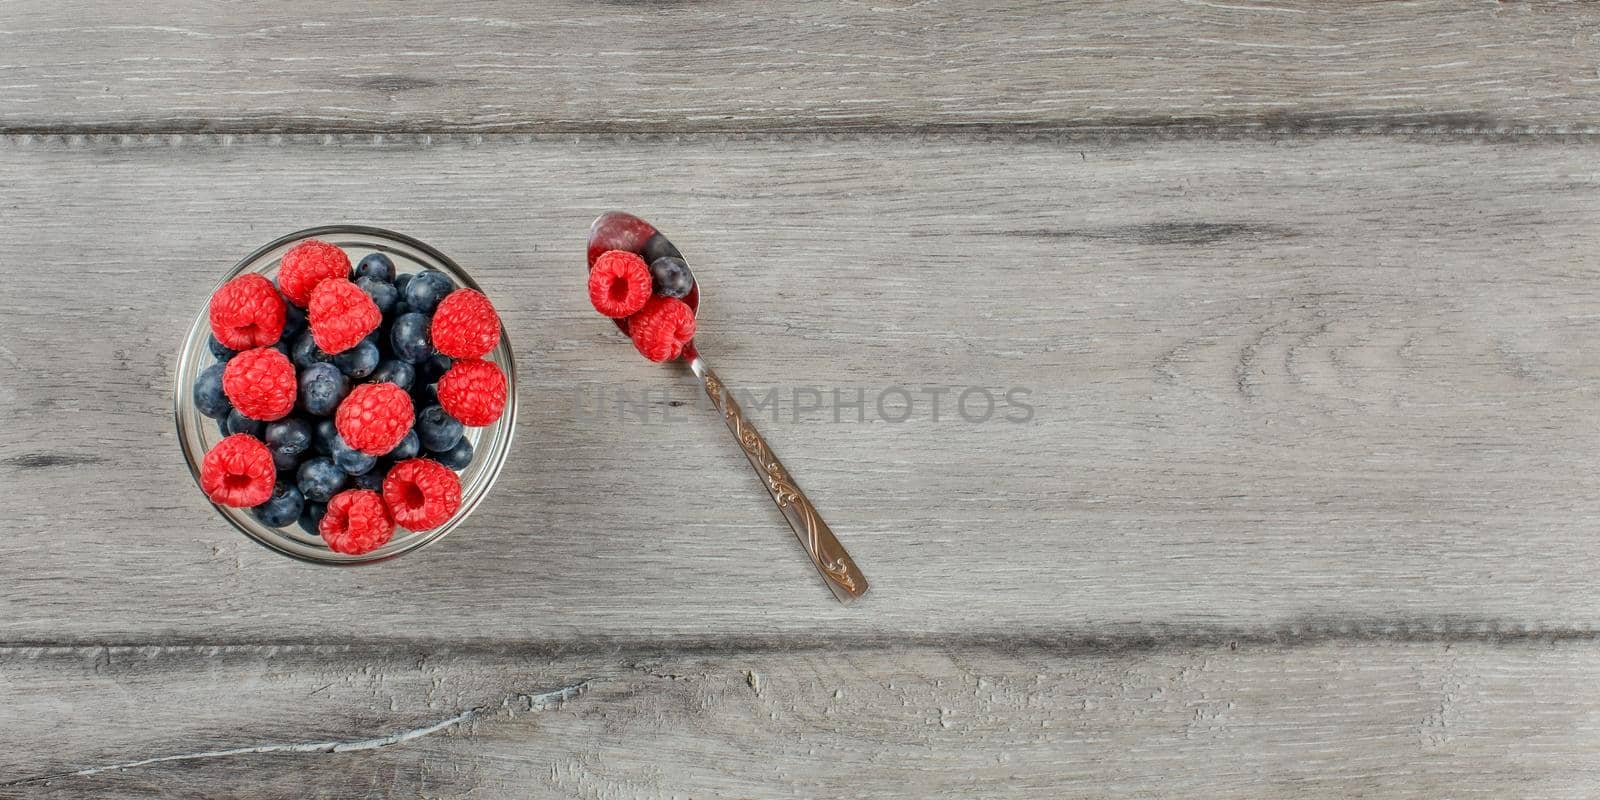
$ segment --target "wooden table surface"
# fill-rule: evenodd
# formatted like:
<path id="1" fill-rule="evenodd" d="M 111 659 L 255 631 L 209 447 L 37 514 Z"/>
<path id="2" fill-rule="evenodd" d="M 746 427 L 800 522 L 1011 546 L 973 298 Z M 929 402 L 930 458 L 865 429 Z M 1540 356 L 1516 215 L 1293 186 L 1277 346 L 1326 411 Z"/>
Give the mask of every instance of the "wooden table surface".
<path id="1" fill-rule="evenodd" d="M 1022 3 L 1003 10 L 978 0 L 689 4 L 284 2 L 261 7 L 168 1 L 24 0 L 0 4 L 0 298 L 0 797 L 657 798 L 752 797 L 1586 797 L 1600 793 L 1600 468 L 1595 421 L 1600 410 L 1600 7 L 1588 4 L 1225 2 Z M 180 459 L 171 414 L 176 348 L 222 270 L 269 238 L 330 221 L 401 229 L 450 253 L 491 291 L 516 350 L 523 405 L 512 461 L 471 523 L 434 547 L 391 563 L 348 571 L 307 566 L 267 552 L 226 526 L 196 491 Z M 706 289 L 699 344 L 725 380 L 782 398 L 758 423 L 873 581 L 873 594 L 848 609 L 833 602 L 686 369 L 646 363 L 587 306 L 580 273 L 587 222 L 612 207 L 657 221 L 690 256 Z M 1027 419 L 964 420 L 950 405 L 965 387 L 1026 393 Z M 862 389 L 866 422 L 792 404 L 796 391 Z M 887 421 L 869 399 L 897 386 L 916 393 L 908 420 Z M 651 392 L 644 416 L 578 401 Z"/>

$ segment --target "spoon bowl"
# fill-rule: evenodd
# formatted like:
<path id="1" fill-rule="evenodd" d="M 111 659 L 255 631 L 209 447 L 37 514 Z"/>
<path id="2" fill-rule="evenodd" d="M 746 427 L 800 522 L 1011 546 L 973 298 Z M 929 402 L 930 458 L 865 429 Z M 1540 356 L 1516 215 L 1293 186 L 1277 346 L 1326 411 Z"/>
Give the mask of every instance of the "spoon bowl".
<path id="1" fill-rule="evenodd" d="M 691 290 L 681 299 L 692 311 L 697 313 L 700 296 L 700 287 L 687 261 L 667 237 L 649 223 L 634 215 L 620 211 L 610 211 L 600 216 L 592 223 L 588 239 L 587 256 L 588 267 L 592 269 L 599 256 L 607 251 L 620 250 L 639 254 L 648 264 L 661 257 L 668 256 L 683 259 L 691 277 Z M 624 334 L 628 333 L 627 318 L 614 318 L 614 322 Z M 681 358 L 690 359 L 694 352 L 693 341 L 685 347 Z"/>

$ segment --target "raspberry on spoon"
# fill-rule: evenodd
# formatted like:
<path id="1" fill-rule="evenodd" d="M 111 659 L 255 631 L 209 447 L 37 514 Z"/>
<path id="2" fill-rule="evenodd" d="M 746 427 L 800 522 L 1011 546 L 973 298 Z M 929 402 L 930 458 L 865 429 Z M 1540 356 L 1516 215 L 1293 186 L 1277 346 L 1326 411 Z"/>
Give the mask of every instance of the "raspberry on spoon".
<path id="1" fill-rule="evenodd" d="M 648 266 L 640 256 L 631 252 L 616 250 L 603 253 L 595 262 L 589 274 L 588 292 L 592 305 L 603 315 L 614 318 L 628 317 L 642 308 L 651 297 L 652 277 Z"/>
<path id="2" fill-rule="evenodd" d="M 654 296 L 636 313 L 628 318 L 628 330 L 637 350 L 648 359 L 657 363 L 678 358 L 695 335 L 695 317 L 693 311 L 682 301 L 672 297 Z"/>
<path id="3" fill-rule="evenodd" d="M 626 251 L 642 255 L 653 240 L 665 241 L 650 224 L 635 216 L 621 212 L 609 212 L 602 215 L 592 224 L 588 242 L 587 261 L 591 269 L 595 266 L 599 257 L 607 251 Z M 664 254 L 677 255 L 673 252 Z"/>

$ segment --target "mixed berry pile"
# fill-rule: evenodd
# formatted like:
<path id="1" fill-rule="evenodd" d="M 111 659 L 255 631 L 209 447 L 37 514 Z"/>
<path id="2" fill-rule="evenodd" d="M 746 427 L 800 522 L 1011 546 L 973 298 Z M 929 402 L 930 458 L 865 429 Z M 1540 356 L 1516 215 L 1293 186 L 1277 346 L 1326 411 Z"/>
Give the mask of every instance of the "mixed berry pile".
<path id="1" fill-rule="evenodd" d="M 483 359 L 500 339 L 500 321 L 489 299 L 475 290 L 457 287 L 447 275 L 433 270 L 397 275 L 393 261 L 381 252 L 367 256 L 353 269 L 344 250 L 324 242 L 306 239 L 283 255 L 276 284 L 259 274 L 245 274 L 221 286 L 210 300 L 211 350 L 218 361 L 201 373 L 192 390 L 197 409 L 217 421 L 224 438 L 202 459 L 201 486 L 213 503 L 246 508 L 265 525 L 282 528 L 296 523 L 340 554 L 365 554 L 389 542 L 397 526 L 422 532 L 447 522 L 462 504 L 458 472 L 472 463 L 473 449 L 464 428 L 489 425 L 499 418 L 507 401 L 507 379 L 496 363 Z"/>
<path id="2" fill-rule="evenodd" d="M 588 255 L 590 269 L 588 281 L 589 299 L 598 312 L 619 321 L 639 352 L 649 360 L 658 362 L 678 359 L 695 334 L 695 309 L 686 300 L 695 289 L 692 273 L 678 250 L 645 222 L 629 215 L 615 214 L 601 218 L 591 239 Z"/>

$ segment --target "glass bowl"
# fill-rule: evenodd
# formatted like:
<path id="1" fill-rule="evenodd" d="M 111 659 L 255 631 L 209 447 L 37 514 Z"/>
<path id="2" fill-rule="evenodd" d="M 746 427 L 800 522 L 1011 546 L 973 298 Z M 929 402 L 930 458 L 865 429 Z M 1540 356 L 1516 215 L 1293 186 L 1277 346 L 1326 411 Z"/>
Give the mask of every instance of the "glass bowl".
<path id="1" fill-rule="evenodd" d="M 411 552 L 439 540 L 461 525 L 488 493 L 503 467 L 511 445 L 517 414 L 516 369 L 504 330 L 498 343 L 485 359 L 499 364 L 507 379 L 507 404 L 501 418 L 487 427 L 465 429 L 474 450 L 474 461 L 461 473 L 462 503 L 455 515 L 440 527 L 418 533 L 397 527 L 394 537 L 381 548 L 361 555 L 345 555 L 330 550 L 320 537 L 310 535 L 294 525 L 282 529 L 265 526 L 246 509 L 214 505 L 218 513 L 240 531 L 271 550 L 317 564 L 348 565 L 378 562 Z M 381 251 L 393 260 L 398 275 L 430 268 L 447 274 L 458 286 L 483 290 L 456 262 L 421 241 L 383 229 L 352 225 L 333 225 L 302 230 L 276 239 L 248 255 L 222 277 L 217 286 L 249 271 L 275 278 L 282 255 L 301 240 L 315 237 L 344 249 L 353 265 L 369 254 Z M 217 421 L 202 415 L 194 404 L 192 386 L 202 370 L 216 362 L 207 344 L 210 330 L 207 308 L 202 307 L 182 346 L 176 372 L 174 399 L 178 439 L 198 489 L 203 454 L 223 438 Z"/>

